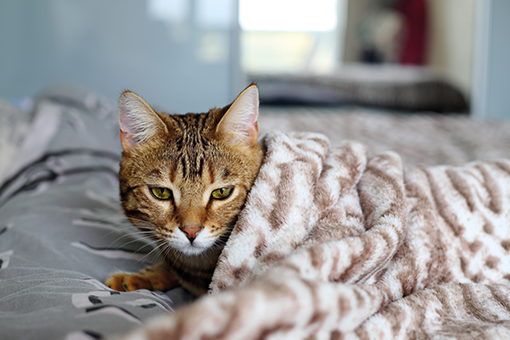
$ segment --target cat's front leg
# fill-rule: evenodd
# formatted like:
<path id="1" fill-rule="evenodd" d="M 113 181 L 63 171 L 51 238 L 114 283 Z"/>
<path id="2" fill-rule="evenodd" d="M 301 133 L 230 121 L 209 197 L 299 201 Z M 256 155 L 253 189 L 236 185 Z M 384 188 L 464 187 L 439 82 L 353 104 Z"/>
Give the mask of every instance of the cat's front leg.
<path id="1" fill-rule="evenodd" d="M 143 269 L 137 273 L 123 273 L 123 272 L 114 274 L 105 281 L 105 285 L 117 291 L 132 291 L 140 289 L 147 289 L 153 291 L 165 291 L 179 286 L 179 282 L 170 268 L 166 261 L 162 261 L 153 266 Z"/>

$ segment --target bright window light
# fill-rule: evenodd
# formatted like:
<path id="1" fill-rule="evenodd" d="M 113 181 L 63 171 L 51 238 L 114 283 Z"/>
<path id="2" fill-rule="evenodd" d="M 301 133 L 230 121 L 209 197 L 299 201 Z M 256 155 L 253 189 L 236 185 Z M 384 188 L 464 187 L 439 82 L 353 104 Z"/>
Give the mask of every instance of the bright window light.
<path id="1" fill-rule="evenodd" d="M 242 30 L 250 31 L 314 31 L 321 32 L 334 30 L 337 24 L 336 5 L 337 0 L 240 0 L 239 6 L 239 19 Z"/>
<path id="2" fill-rule="evenodd" d="M 186 19 L 189 8 L 189 3 L 185 0 L 175 0 L 171 1 L 163 0 L 149 0 L 147 3 L 148 16 L 156 20 L 168 21 L 173 23 L 186 21 Z"/>

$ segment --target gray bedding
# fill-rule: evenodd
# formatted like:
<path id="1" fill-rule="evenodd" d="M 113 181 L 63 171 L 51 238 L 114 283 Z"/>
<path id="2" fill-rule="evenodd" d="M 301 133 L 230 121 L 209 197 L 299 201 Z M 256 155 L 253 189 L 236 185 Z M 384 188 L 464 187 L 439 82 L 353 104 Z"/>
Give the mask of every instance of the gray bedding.
<path id="1" fill-rule="evenodd" d="M 126 332 L 158 314 L 167 312 L 191 301 L 192 297 L 180 288 L 165 293 L 142 291 L 123 293 L 113 292 L 101 283 L 114 271 L 137 271 L 155 259 L 151 245 L 139 238 L 123 217 L 118 200 L 117 168 L 121 151 L 120 147 L 115 103 L 89 91 L 66 88 L 48 90 L 37 100 L 30 130 L 10 167 L 9 175 L 0 188 L 0 339 L 96 339 Z M 427 115 L 406 116 L 347 109 L 318 109 L 262 109 L 259 121 L 261 135 L 271 129 L 313 131 L 325 133 L 334 145 L 345 139 L 357 139 L 376 152 L 396 150 L 408 165 L 457 164 L 477 159 L 510 158 L 510 124 L 475 122 L 463 117 L 442 117 Z"/>
<path id="2" fill-rule="evenodd" d="M 35 120 L 20 153 L 24 159 L 17 162 L 25 165 L 12 172 L 10 179 L 0 187 L 0 339 L 94 339 L 121 333 L 139 325 L 151 316 L 169 311 L 191 298 L 180 288 L 164 294 L 146 291 L 127 293 L 114 292 L 102 284 L 108 274 L 117 271 L 136 271 L 153 261 L 150 245 L 139 239 L 123 217 L 118 200 L 118 185 L 116 176 L 120 154 L 115 109 L 105 100 L 88 92 L 55 90 L 47 93 L 38 101 Z"/>

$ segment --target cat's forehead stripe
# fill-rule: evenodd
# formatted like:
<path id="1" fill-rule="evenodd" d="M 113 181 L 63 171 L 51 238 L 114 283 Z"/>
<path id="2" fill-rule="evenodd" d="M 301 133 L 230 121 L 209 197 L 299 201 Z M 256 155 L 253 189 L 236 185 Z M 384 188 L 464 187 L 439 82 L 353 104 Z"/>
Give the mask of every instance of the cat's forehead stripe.
<path id="1" fill-rule="evenodd" d="M 223 171 L 222 178 L 224 180 L 226 180 L 230 175 L 230 170 L 227 168 L 226 167 Z"/>
<path id="2" fill-rule="evenodd" d="M 176 174 L 177 176 L 178 163 L 176 162 L 171 162 L 170 176 L 170 180 L 172 183 L 175 182 Z"/>
<path id="3" fill-rule="evenodd" d="M 213 163 L 209 161 L 208 164 L 208 169 L 210 181 L 213 182 L 215 178 L 215 169 L 213 165 L 210 163 Z"/>
<path id="4" fill-rule="evenodd" d="M 204 129 L 208 126 L 206 122 L 208 115 L 187 114 L 183 116 L 175 117 L 174 118 L 179 124 L 182 130 L 182 134 L 180 138 L 180 147 L 177 155 L 177 163 L 183 178 L 196 177 L 200 177 L 203 175 L 204 161 L 204 153 L 209 145 L 209 141 L 204 136 Z"/>
<path id="5" fill-rule="evenodd" d="M 200 176 L 201 177 L 203 173 L 204 157 L 200 157 L 198 160 L 198 176 Z"/>
<path id="6" fill-rule="evenodd" d="M 188 173 L 187 168 L 187 162 L 185 158 L 186 157 L 181 157 L 181 166 L 182 176 L 183 178 L 187 178 Z"/>
<path id="7" fill-rule="evenodd" d="M 171 116 L 178 125 L 179 129 L 184 133 L 195 132 L 201 132 L 208 125 L 204 123 L 209 115 L 193 114 L 190 113 L 185 115 Z"/>
<path id="8" fill-rule="evenodd" d="M 149 174 L 148 177 L 157 177 L 155 178 L 159 179 L 163 180 L 164 178 L 163 174 L 160 169 L 156 169 L 152 170 Z"/>
<path id="9" fill-rule="evenodd" d="M 183 178 L 196 177 L 201 178 L 203 175 L 205 159 L 204 155 L 200 153 L 195 154 L 193 153 L 183 153 L 180 158 L 180 167 Z"/>

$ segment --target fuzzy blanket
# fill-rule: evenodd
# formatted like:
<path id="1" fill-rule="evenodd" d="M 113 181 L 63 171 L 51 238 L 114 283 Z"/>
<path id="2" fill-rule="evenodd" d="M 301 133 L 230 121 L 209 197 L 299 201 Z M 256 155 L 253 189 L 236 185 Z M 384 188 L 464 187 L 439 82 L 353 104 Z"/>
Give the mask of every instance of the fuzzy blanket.
<path id="1" fill-rule="evenodd" d="M 214 273 L 210 294 L 170 315 L 160 317 L 124 338 L 133 339 L 318 339 L 491 338 L 510 338 L 510 161 L 478 162 L 459 167 L 443 166 L 413 169 L 404 175 L 401 159 L 397 154 L 389 152 L 370 157 L 365 146 L 355 142 L 346 142 L 331 150 L 327 138 L 320 134 L 271 132 L 263 139 L 268 151 L 258 177 Z"/>

